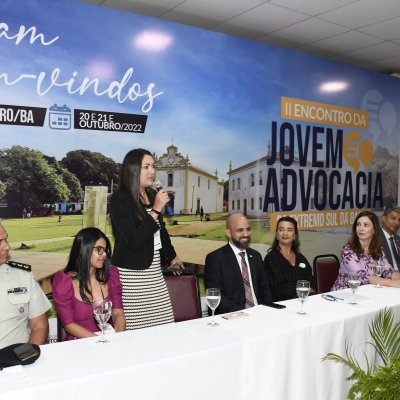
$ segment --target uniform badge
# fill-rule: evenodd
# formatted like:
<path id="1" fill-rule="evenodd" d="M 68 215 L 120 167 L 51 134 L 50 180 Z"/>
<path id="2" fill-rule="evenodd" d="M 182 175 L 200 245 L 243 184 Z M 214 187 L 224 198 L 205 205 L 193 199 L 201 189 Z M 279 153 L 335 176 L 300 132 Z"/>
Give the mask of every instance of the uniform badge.
<path id="1" fill-rule="evenodd" d="M 24 294 L 28 293 L 28 288 L 26 287 L 17 287 L 15 288 L 11 288 L 7 290 L 7 293 L 10 294 Z"/>

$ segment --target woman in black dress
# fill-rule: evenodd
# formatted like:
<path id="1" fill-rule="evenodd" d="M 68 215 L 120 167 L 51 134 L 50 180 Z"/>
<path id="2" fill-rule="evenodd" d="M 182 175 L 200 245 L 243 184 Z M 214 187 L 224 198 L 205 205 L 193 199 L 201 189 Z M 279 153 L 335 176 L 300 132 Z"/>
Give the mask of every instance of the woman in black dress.
<path id="1" fill-rule="evenodd" d="M 311 293 L 315 293 L 315 282 L 310 264 L 304 256 L 300 253 L 299 249 L 300 245 L 297 225 L 297 221 L 290 217 L 286 216 L 279 219 L 277 223 L 275 239 L 264 260 L 265 269 L 268 277 L 272 292 L 273 301 L 280 301 L 297 298 L 296 289 L 296 284 L 298 280 L 306 280 L 310 281 L 311 289 Z"/>
<path id="2" fill-rule="evenodd" d="M 162 217 L 161 212 L 170 199 L 168 193 L 163 189 L 156 191 L 152 188 L 155 177 L 155 165 L 153 157 L 149 151 L 142 149 L 134 149 L 127 153 L 122 164 L 120 174 L 119 190 L 113 194 L 110 204 L 110 213 L 115 242 L 112 258 L 112 264 L 118 267 L 122 288 L 122 294 L 127 330 L 136 329 L 174 322 L 170 297 L 162 274 L 161 265 L 170 266 L 176 268 L 183 268 L 183 263 L 177 256 L 166 229 Z"/>

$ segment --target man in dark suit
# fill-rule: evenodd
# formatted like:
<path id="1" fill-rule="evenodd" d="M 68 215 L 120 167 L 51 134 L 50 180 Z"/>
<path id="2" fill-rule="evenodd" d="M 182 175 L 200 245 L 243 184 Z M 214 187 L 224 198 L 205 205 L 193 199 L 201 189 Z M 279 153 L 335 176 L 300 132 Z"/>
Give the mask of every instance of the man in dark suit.
<path id="1" fill-rule="evenodd" d="M 400 207 L 396 205 L 390 205 L 385 208 L 383 213 L 382 220 L 382 227 L 380 230 L 380 236 L 384 253 L 389 262 L 395 270 L 400 271 L 400 238 L 396 234 L 400 227 Z"/>
<path id="2" fill-rule="evenodd" d="M 263 265 L 261 254 L 253 249 L 249 248 L 251 233 L 250 225 L 247 219 L 243 214 L 237 213 L 230 215 L 227 221 L 226 228 L 226 234 L 229 240 L 228 244 L 210 253 L 206 256 L 204 277 L 206 288 L 219 288 L 221 291 L 221 301 L 219 306 L 216 310 L 216 314 L 226 313 L 244 309 L 259 304 L 267 304 L 272 302 L 272 296 Z"/>

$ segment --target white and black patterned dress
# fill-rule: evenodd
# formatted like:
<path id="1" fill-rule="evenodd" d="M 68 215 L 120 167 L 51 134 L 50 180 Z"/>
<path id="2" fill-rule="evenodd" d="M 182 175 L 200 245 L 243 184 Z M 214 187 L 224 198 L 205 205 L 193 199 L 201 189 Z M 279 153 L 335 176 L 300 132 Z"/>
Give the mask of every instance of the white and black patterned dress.
<path id="1" fill-rule="evenodd" d="M 118 267 L 123 289 L 122 293 L 122 297 L 126 321 L 126 329 L 130 330 L 170 323 L 174 322 L 173 312 L 169 295 L 162 272 L 160 262 L 160 255 L 158 250 L 156 250 L 154 256 L 152 265 L 148 269 L 142 270 L 132 270 Z"/>
<path id="2" fill-rule="evenodd" d="M 174 258 L 176 254 L 164 225 L 161 217 L 156 221 L 148 214 L 142 218 L 138 218 L 129 195 L 125 190 L 114 192 L 110 202 L 110 212 L 115 240 L 114 252 L 112 258 L 112 264 L 118 267 L 122 289 L 122 299 L 126 322 L 126 330 L 132 330 L 175 322 L 171 302 L 161 268 L 161 254 L 167 263 Z M 151 205 L 143 205 L 144 211 L 150 212 Z"/>
<path id="3" fill-rule="evenodd" d="M 118 268 L 123 289 L 122 292 L 122 298 L 126 321 L 126 329 L 131 330 L 138 329 L 175 322 L 170 298 L 162 272 L 161 265 L 160 251 L 155 249 L 154 252 L 153 262 L 149 268 L 144 270 L 134 270 L 122 268 Z M 151 211 L 147 208 L 147 212 Z"/>

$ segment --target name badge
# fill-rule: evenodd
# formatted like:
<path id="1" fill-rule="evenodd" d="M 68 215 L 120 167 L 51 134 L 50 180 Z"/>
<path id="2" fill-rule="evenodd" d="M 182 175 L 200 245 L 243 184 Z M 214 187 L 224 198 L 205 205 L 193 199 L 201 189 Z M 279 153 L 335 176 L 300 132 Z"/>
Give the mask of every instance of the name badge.
<path id="1" fill-rule="evenodd" d="M 154 242 L 155 250 L 158 250 L 162 248 L 160 232 L 160 230 L 159 230 L 155 233 L 154 234 Z"/>
<path id="2" fill-rule="evenodd" d="M 11 288 L 7 290 L 7 293 L 10 294 L 24 294 L 28 293 L 28 288 L 26 287 L 18 287 L 16 288 Z"/>

